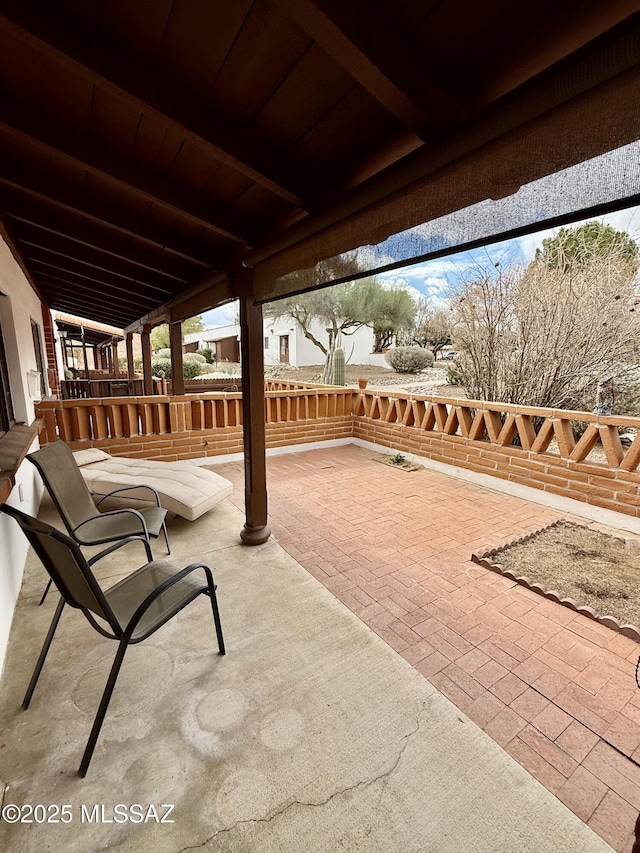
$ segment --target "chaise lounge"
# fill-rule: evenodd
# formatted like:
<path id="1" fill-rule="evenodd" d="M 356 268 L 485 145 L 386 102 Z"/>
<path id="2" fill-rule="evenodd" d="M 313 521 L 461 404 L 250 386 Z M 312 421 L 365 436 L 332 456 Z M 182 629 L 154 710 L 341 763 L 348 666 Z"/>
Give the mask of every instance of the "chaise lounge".
<path id="1" fill-rule="evenodd" d="M 73 455 L 91 493 L 97 496 L 103 496 L 120 488 L 144 485 L 153 487 L 158 493 L 162 507 L 169 512 L 193 521 L 231 494 L 233 487 L 232 483 L 218 474 L 188 462 L 179 461 L 171 462 L 114 457 L 96 447 L 85 450 L 75 451 Z M 138 495 L 135 490 L 127 491 L 127 499 L 148 499 L 148 493 L 142 487 Z"/>

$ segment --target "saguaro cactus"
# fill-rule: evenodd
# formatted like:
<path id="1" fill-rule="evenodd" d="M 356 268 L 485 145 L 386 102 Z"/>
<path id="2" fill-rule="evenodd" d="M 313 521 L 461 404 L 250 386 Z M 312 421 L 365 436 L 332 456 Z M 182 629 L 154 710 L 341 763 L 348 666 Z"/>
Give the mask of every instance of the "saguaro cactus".
<path id="1" fill-rule="evenodd" d="M 341 386 L 345 386 L 345 355 L 342 347 L 337 347 L 334 352 L 333 363 L 333 371 L 334 375 L 332 384 Z"/>
<path id="2" fill-rule="evenodd" d="M 344 351 L 341 346 L 341 339 L 339 334 L 331 339 L 322 378 L 322 383 L 345 386 L 345 356 Z"/>

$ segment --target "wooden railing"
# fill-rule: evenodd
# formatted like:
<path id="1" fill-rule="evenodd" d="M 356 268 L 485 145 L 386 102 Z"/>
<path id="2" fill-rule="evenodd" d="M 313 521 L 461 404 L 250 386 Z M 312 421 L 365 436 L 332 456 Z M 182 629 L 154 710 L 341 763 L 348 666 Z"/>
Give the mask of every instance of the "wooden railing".
<path id="1" fill-rule="evenodd" d="M 604 456 L 603 465 L 629 472 L 635 471 L 640 463 L 640 417 L 599 416 L 592 413 L 538 408 L 451 398 L 392 393 L 320 385 L 280 389 L 281 385 L 292 385 L 271 380 L 267 385 L 265 404 L 265 423 L 304 421 L 346 415 L 369 422 L 410 428 L 414 440 L 421 435 L 456 437 L 480 446 L 527 451 L 532 457 L 553 455 L 572 463 L 583 463 L 597 444 L 601 444 Z M 172 432 L 233 427 L 242 425 L 242 394 L 237 393 L 190 394 L 177 397 L 157 396 L 70 400 L 45 400 L 37 406 L 37 416 L 44 420 L 48 441 L 59 437 L 68 442 L 87 441 L 143 435 L 165 435 Z M 627 447 L 621 442 L 620 429 L 637 435 Z"/>
<path id="2" fill-rule="evenodd" d="M 137 379 L 92 378 L 88 379 L 60 380 L 60 391 L 63 399 L 86 399 L 128 395 L 135 396 L 143 393 L 144 383 L 142 379 Z"/>
<path id="3" fill-rule="evenodd" d="M 44 421 L 46 440 L 53 441 L 59 438 L 67 442 L 98 442 L 104 439 L 116 439 L 138 436 L 165 435 L 176 432 L 220 429 L 242 425 L 242 393 L 191 394 L 180 396 L 125 397 L 100 399 L 46 400 L 37 405 L 37 414 Z M 352 414 L 354 389 L 320 386 L 314 389 L 302 389 L 286 391 L 270 390 L 265 393 L 265 423 L 298 421 Z"/>
<path id="4" fill-rule="evenodd" d="M 456 436 L 475 442 L 481 442 L 501 448 L 513 447 L 528 451 L 533 455 L 547 453 L 554 441 L 554 450 L 560 458 L 577 463 L 585 461 L 598 442 L 602 445 L 608 466 L 634 472 L 640 463 L 640 418 L 628 416 L 601 416 L 586 412 L 540 408 L 454 398 L 388 393 L 373 390 L 362 392 L 356 396 L 354 414 L 386 423 L 412 427 L 426 434 Z M 620 437 L 620 428 L 631 434 L 638 433 L 629 446 L 625 448 Z"/>

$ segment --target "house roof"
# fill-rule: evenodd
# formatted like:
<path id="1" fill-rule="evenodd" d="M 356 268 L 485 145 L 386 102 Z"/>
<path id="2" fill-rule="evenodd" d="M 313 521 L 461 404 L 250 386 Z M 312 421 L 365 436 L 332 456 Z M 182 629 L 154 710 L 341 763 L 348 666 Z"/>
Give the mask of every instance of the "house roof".
<path id="1" fill-rule="evenodd" d="M 54 320 L 59 333 L 63 333 L 67 340 L 74 343 L 82 343 L 83 339 L 88 346 L 105 346 L 123 340 L 122 331 L 109 325 L 55 312 Z"/>
<path id="2" fill-rule="evenodd" d="M 339 226 L 343 236 L 333 244 L 342 249 L 353 217 L 375 207 L 383 221 L 385 201 L 516 128 L 621 80 L 609 102 L 619 105 L 619 117 L 597 136 L 584 140 L 584 112 L 567 112 L 559 124 L 574 162 L 638 135 L 636 110 L 627 108 L 640 65 L 640 0 L 613 0 L 603 5 L 564 0 L 530 2 L 515 16 L 508 0 L 459 1 L 293 0 L 159 0 L 153 4 L 141 0 L 9 0 L 0 4 L 0 205 L 3 231 L 32 283 L 49 306 L 125 327 L 141 318 L 166 317 L 163 306 L 184 302 L 183 317 L 234 296 L 229 274 Z M 537 175 L 560 168 L 552 146 L 530 164 Z M 488 191 L 496 197 L 518 185 L 518 174 L 499 174 Z M 442 196 L 450 210 L 466 201 L 450 190 Z"/>
<path id="3" fill-rule="evenodd" d="M 221 340 L 230 337 L 239 337 L 240 332 L 240 328 L 238 324 L 229 324 L 203 330 L 198 332 L 188 333 L 183 336 L 183 342 L 187 343 L 214 341 Z"/>

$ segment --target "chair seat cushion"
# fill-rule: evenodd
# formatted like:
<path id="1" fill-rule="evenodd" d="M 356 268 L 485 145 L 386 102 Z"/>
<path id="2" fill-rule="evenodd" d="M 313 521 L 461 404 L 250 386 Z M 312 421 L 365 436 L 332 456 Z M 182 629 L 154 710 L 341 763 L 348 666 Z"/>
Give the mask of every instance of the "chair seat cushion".
<path id="1" fill-rule="evenodd" d="M 91 449 L 86 451 L 76 451 L 73 455 L 91 492 L 96 495 L 104 495 L 118 488 L 146 484 L 154 487 L 159 493 L 162 506 L 169 511 L 190 520 L 195 520 L 232 493 L 233 487 L 231 482 L 217 474 L 188 462 L 164 462 L 151 460 L 114 457 L 98 449 Z M 128 492 L 121 497 L 128 499 L 137 498 L 149 501 L 149 491 L 141 490 Z"/>

